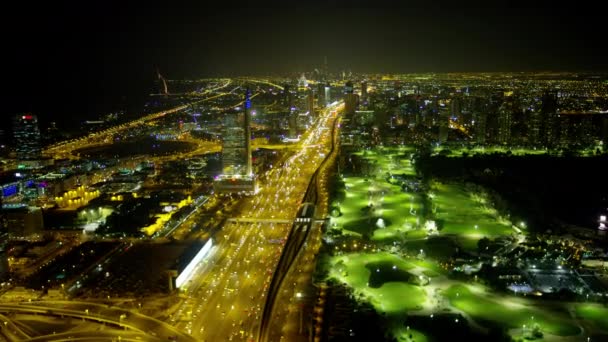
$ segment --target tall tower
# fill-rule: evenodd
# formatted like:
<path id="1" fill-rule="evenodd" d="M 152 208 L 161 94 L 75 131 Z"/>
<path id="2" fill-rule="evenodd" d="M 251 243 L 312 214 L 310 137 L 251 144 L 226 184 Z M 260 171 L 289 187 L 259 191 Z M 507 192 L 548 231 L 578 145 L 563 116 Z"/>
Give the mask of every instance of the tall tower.
<path id="1" fill-rule="evenodd" d="M 236 193 L 253 194 L 256 190 L 255 178 L 253 173 L 251 151 L 251 98 L 249 89 L 247 89 L 245 95 L 243 108 L 226 114 L 224 121 L 224 127 L 222 151 L 222 174 L 216 177 L 214 184 L 214 188 L 217 193 Z"/>
<path id="2" fill-rule="evenodd" d="M 450 113 L 448 109 L 443 107 L 440 109 L 439 118 L 439 135 L 438 137 L 439 143 L 443 144 L 443 143 L 447 142 L 449 133 L 449 129 Z"/>
<path id="3" fill-rule="evenodd" d="M 364 81 L 362 82 L 361 83 L 361 102 L 364 104 L 368 103 L 367 102 L 367 95 L 368 97 L 367 88 L 367 83 L 368 82 Z"/>
<path id="4" fill-rule="evenodd" d="M 508 104 L 508 102 L 504 102 L 500 108 L 498 114 L 498 141 L 500 144 L 507 145 L 510 143 L 511 139 L 512 115 L 513 115 L 512 110 Z"/>
<path id="5" fill-rule="evenodd" d="M 487 109 L 483 102 L 482 98 L 476 97 L 473 101 L 473 123 L 475 139 L 476 143 L 480 145 L 484 145 L 486 141 L 486 129 L 487 113 Z"/>
<path id="6" fill-rule="evenodd" d="M 314 92 L 312 87 L 310 86 L 308 86 L 307 90 L 306 101 L 307 105 L 306 106 L 310 116 L 314 118 L 315 117 L 314 98 Z"/>
<path id="7" fill-rule="evenodd" d="M 546 146 L 551 148 L 556 146 L 558 142 L 558 129 L 557 106 L 557 97 L 556 93 L 552 92 L 547 92 L 542 96 L 541 113 L 542 120 L 543 126 L 543 134 Z"/>
<path id="8" fill-rule="evenodd" d="M 331 88 L 329 83 L 327 83 L 324 88 L 325 95 L 324 95 L 326 107 L 327 106 L 331 103 Z"/>
<path id="9" fill-rule="evenodd" d="M 36 116 L 28 113 L 29 114 L 17 115 L 15 116 L 13 122 L 13 131 L 16 147 L 17 159 L 21 161 L 28 160 L 37 160 L 41 158 L 40 133 Z"/>
<path id="10" fill-rule="evenodd" d="M 451 101 L 450 105 L 451 117 L 459 123 L 462 124 L 462 114 L 461 101 L 459 97 L 454 97 Z"/>
<path id="11" fill-rule="evenodd" d="M 251 149 L 250 114 L 251 103 L 249 88 L 247 90 L 245 96 L 243 111 L 238 110 L 227 114 L 224 119 L 224 129 L 222 151 L 222 172 L 224 176 L 252 176 Z"/>
<path id="12" fill-rule="evenodd" d="M 246 165 L 246 176 L 253 176 L 252 163 L 251 136 L 251 92 L 247 87 L 245 95 L 244 116 L 244 124 L 246 153 L 246 157 L 247 161 Z"/>
<path id="13" fill-rule="evenodd" d="M 346 81 L 344 89 L 344 100 L 345 104 L 344 107 L 344 111 L 346 115 L 353 115 L 357 108 L 359 99 L 358 95 L 354 93 L 354 89 L 352 81 Z"/>

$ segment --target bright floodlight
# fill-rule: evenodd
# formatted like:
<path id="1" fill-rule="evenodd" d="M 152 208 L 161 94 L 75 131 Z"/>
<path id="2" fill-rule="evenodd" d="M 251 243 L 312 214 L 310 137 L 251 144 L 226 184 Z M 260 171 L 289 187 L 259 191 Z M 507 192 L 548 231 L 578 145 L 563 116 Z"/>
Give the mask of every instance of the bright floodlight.
<path id="1" fill-rule="evenodd" d="M 600 221 L 606 221 L 607 217 L 606 215 L 601 215 L 600 217 Z"/>

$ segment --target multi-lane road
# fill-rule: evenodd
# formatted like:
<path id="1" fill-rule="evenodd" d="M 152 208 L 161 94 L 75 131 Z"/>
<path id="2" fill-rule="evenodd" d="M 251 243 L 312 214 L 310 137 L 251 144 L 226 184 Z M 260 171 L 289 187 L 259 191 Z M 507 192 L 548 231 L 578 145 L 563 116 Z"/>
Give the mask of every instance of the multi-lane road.
<path id="1" fill-rule="evenodd" d="M 228 222 L 215 238 L 216 251 L 206 263 L 202 263 L 196 274 L 184 292 L 185 300 L 173 315 L 170 322 L 201 341 L 256 340 L 266 294 L 286 239 L 292 227 L 292 223 L 277 223 L 272 221 L 277 219 L 291 222 L 295 217 L 312 176 L 330 150 L 331 142 L 331 128 L 334 122 L 337 108 L 333 107 L 323 111 L 292 154 L 286 156 L 282 162 L 268 172 L 258 194 L 244 202 L 239 218 L 255 222 Z"/>
<path id="2" fill-rule="evenodd" d="M 81 138 L 64 141 L 48 147 L 44 150 L 44 154 L 57 159 L 62 158 L 71 159 L 76 158 L 74 151 L 84 148 L 112 143 L 114 135 L 118 134 L 124 131 L 135 128 L 151 121 L 159 119 L 169 114 L 176 113 L 186 109 L 194 104 L 206 102 L 231 93 L 229 92 L 217 92 L 227 87 L 233 82 L 228 78 L 215 86 L 206 90 L 201 94 L 202 98 L 187 104 L 147 115 L 132 121 L 97 132 L 93 133 Z"/>

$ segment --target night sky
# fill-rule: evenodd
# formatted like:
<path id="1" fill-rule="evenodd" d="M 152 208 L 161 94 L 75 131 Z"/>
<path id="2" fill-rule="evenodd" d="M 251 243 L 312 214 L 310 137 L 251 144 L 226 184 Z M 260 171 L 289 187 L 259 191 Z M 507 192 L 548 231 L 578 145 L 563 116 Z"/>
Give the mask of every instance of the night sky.
<path id="1" fill-rule="evenodd" d="M 29 2 L 3 9 L 0 22 L 3 34 L 3 53 L 5 82 L 3 120 L 12 113 L 32 111 L 42 117 L 56 119 L 89 117 L 150 92 L 156 65 L 168 79 L 239 75 L 259 75 L 309 71 L 321 64 L 327 55 L 330 71 L 377 72 L 523 71 L 534 70 L 608 70 L 603 12 L 590 1 L 569 2 L 564 5 L 538 0 L 533 8 L 523 2 L 465 1 L 398 1 L 278 1 L 273 3 L 262 1 L 214 1 L 221 5 L 202 0 L 189 2 L 167 0 L 158 5 L 153 2 L 101 1 L 55 1 L 36 4 Z"/>

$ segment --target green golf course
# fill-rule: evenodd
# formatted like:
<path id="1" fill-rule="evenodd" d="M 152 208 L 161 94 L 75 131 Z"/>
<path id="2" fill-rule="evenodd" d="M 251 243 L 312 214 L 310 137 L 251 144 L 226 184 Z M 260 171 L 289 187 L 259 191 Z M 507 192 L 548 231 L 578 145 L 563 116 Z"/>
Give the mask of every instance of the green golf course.
<path id="1" fill-rule="evenodd" d="M 579 334 L 582 331 L 568 319 L 569 317 L 566 312 L 557 312 L 544 310 L 536 306 L 529 306 L 521 304 L 516 298 L 502 297 L 494 299 L 490 299 L 491 295 L 473 287 L 465 285 L 453 285 L 442 292 L 443 296 L 449 299 L 451 305 L 471 316 L 473 319 L 482 321 L 487 320 L 501 324 L 510 329 L 515 328 L 522 329 L 538 324 L 542 332 L 560 336 L 571 336 Z"/>

